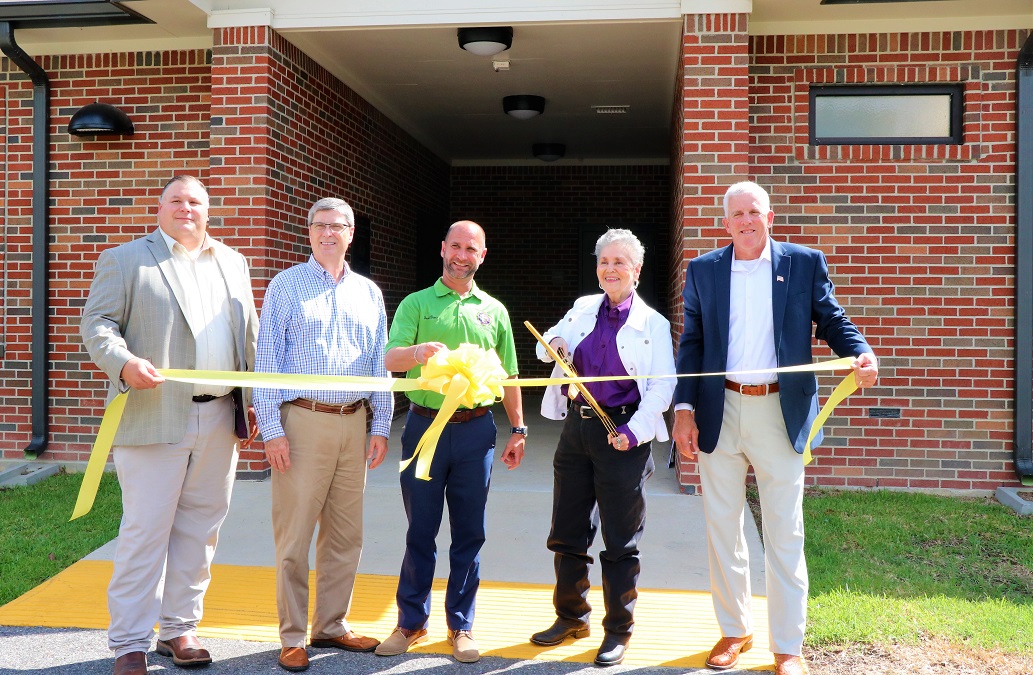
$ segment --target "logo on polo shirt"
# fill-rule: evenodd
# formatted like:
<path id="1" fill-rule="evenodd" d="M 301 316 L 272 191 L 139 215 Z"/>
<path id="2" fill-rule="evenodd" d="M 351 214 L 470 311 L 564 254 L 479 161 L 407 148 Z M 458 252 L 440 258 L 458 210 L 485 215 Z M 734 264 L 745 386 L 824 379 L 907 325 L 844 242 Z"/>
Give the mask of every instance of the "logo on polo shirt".
<path id="1" fill-rule="evenodd" d="M 487 326 L 492 323 L 492 319 L 490 315 L 482 311 L 481 311 L 476 314 L 476 318 L 478 322 L 482 325 Z"/>

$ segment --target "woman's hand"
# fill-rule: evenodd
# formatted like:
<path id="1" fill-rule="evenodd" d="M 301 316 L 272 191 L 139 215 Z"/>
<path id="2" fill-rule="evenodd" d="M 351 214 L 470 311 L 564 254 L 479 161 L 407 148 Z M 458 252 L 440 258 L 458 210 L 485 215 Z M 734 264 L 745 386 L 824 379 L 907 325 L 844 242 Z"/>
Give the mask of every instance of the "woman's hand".
<path id="1" fill-rule="evenodd" d="M 549 345 L 554 349 L 561 359 L 567 359 L 569 355 L 569 348 L 568 344 L 564 338 L 558 336 L 553 338 L 549 341 Z"/>
<path id="2" fill-rule="evenodd" d="M 621 433 L 614 436 L 612 435 L 608 437 L 608 441 L 617 451 L 626 451 L 630 449 L 630 443 L 626 434 Z"/>

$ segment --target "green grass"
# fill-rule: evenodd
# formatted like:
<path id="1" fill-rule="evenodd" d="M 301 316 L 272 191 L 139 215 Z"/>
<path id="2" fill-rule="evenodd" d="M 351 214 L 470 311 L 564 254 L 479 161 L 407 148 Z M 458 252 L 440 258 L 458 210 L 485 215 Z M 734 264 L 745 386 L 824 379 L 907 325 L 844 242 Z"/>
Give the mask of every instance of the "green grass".
<path id="1" fill-rule="evenodd" d="M 1021 518 L 1005 507 L 984 500 L 952 498 L 913 493 L 881 491 L 841 492 L 812 490 L 804 501 L 807 558 L 811 585 L 807 644 L 814 646 L 887 643 L 915 643 L 934 636 L 955 644 L 1018 653 L 1033 653 L 1033 518 Z"/>
<path id="2" fill-rule="evenodd" d="M 69 521 L 82 479 L 82 474 L 59 474 L 30 486 L 0 490 L 0 601 L 0 605 L 5 604 L 61 571 L 116 536 L 121 516 L 121 493 L 114 473 L 104 473 L 95 504 L 90 513 L 74 521 Z"/>

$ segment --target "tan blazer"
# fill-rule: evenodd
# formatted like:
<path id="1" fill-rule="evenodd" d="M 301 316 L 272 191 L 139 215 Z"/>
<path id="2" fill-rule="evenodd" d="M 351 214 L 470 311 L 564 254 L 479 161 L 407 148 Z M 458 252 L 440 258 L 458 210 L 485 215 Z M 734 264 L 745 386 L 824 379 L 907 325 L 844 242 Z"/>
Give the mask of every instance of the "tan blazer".
<path id="1" fill-rule="evenodd" d="M 156 368 L 194 369 L 195 365 L 195 341 L 181 307 L 184 293 L 172 268 L 171 254 L 159 230 L 147 236 L 102 252 L 84 309 L 80 330 L 84 344 L 92 359 L 111 381 L 108 401 L 128 387 L 120 378 L 121 369 L 133 357 L 147 358 Z M 192 384 L 167 381 L 154 389 L 131 391 L 115 441 L 119 445 L 138 445 L 179 442 L 183 438 L 192 392 Z M 215 257 L 228 291 L 238 370 L 249 371 L 254 365 L 258 321 L 247 263 L 243 255 L 212 239 Z M 239 430 L 244 411 L 238 407 L 235 425 Z"/>

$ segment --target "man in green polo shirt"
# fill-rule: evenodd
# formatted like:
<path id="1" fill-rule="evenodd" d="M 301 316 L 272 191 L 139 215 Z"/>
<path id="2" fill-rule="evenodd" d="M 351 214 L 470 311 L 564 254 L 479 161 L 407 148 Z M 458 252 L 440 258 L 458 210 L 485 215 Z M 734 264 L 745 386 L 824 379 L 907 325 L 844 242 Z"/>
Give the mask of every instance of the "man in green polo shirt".
<path id="1" fill-rule="evenodd" d="M 496 429 L 490 406 L 456 411 L 437 443 L 428 482 L 415 477 L 415 462 L 399 475 L 408 524 L 405 550 L 396 597 L 399 618 L 396 629 L 375 651 L 381 657 L 405 653 L 412 645 L 426 639 L 432 586 L 437 552 L 435 542 L 447 498 L 451 530 L 450 570 L 445 599 L 448 633 L 454 656 L 459 662 L 476 662 L 480 654 L 471 633 L 476 593 L 479 583 L 479 551 L 485 539 L 485 508 L 496 440 Z M 484 230 L 472 221 L 458 221 L 450 227 L 442 244 L 443 276 L 432 287 L 410 294 L 400 304 L 393 319 L 384 361 L 389 372 L 407 371 L 407 377 L 417 378 L 428 359 L 441 349 L 457 349 L 461 343 L 471 343 L 496 352 L 510 377 L 518 375 L 517 360 L 509 317 L 504 305 L 476 287 L 473 277 L 486 255 Z M 415 391 L 408 393 L 411 403 L 401 441 L 404 460 L 410 458 L 445 397 L 433 392 Z M 522 461 L 527 430 L 524 426 L 520 388 L 507 388 L 503 402 L 512 429 L 501 459 L 512 470 Z"/>

